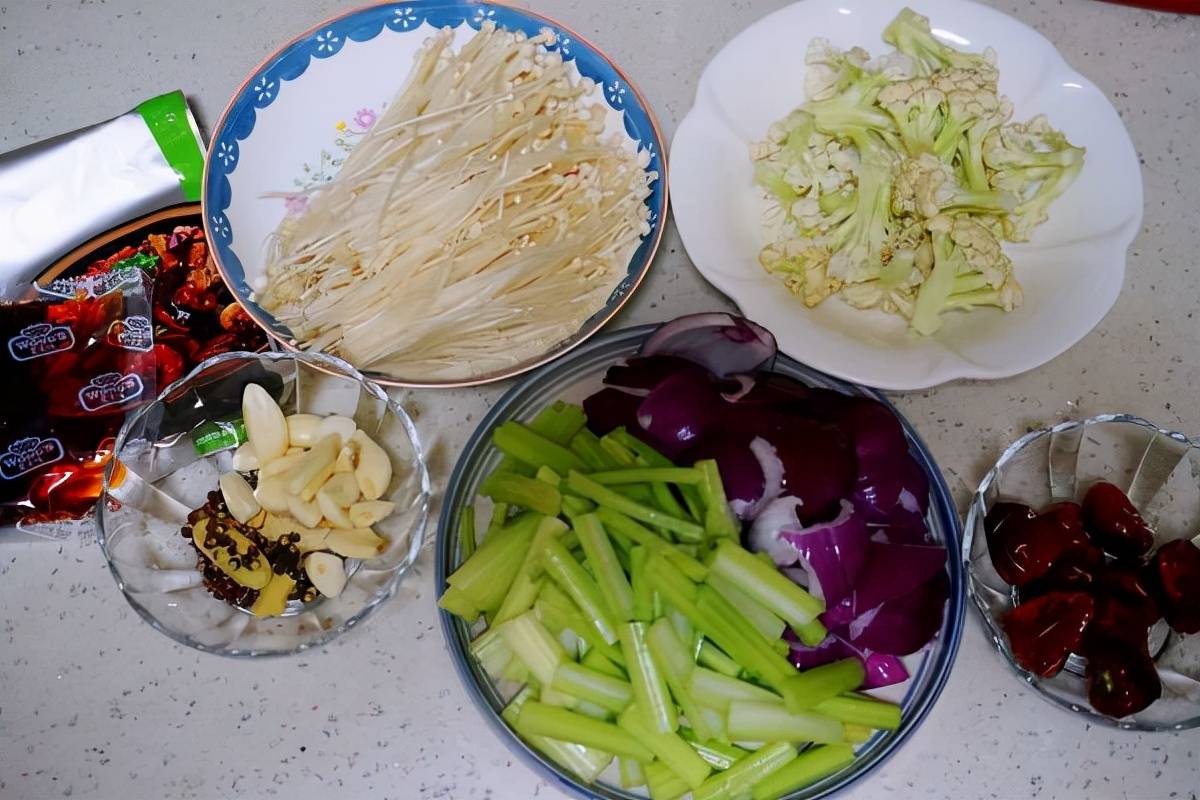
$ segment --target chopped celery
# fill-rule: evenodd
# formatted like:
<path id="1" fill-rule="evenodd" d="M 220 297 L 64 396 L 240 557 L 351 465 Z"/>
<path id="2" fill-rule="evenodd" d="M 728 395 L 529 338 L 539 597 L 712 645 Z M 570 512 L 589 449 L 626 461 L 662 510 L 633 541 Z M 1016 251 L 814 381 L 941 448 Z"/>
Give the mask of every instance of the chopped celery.
<path id="1" fill-rule="evenodd" d="M 645 785 L 646 779 L 641 764 L 635 760 L 624 758 L 619 759 L 619 780 L 621 788 L 630 789 L 635 788 Z"/>
<path id="2" fill-rule="evenodd" d="M 560 400 L 541 410 L 528 425 L 531 430 L 557 444 L 564 445 L 586 426 L 586 416 L 581 406 Z"/>
<path id="3" fill-rule="evenodd" d="M 513 657 L 513 653 L 504 639 L 495 628 L 490 628 L 470 643 L 470 651 L 488 676 L 494 681 L 499 680 L 504 671 Z"/>
<path id="4" fill-rule="evenodd" d="M 477 543 L 475 525 L 475 510 L 473 505 L 466 505 L 461 510 L 458 530 L 460 557 L 460 561 L 466 561 L 475 552 Z"/>
<path id="5" fill-rule="evenodd" d="M 526 556 L 497 612 L 490 622 L 495 625 L 512 618 L 532 608 L 541 588 L 539 580 L 542 569 L 541 555 L 546 543 L 558 537 L 567 530 L 567 526 L 560 520 L 552 517 L 544 517 L 539 523 Z"/>
<path id="6" fill-rule="evenodd" d="M 848 723 L 852 723 L 870 728 L 894 730 L 899 727 L 901 720 L 901 710 L 899 706 L 871 698 L 844 695 L 830 698 L 813 706 L 813 711 Z"/>
<path id="7" fill-rule="evenodd" d="M 699 664 L 715 671 L 736 679 L 741 673 L 741 667 L 732 659 L 713 644 L 705 639 L 701 638 L 696 660 Z"/>
<path id="8" fill-rule="evenodd" d="M 588 468 L 582 459 L 566 447 L 540 435 L 517 421 L 509 421 L 501 424 L 493 432 L 493 442 L 498 449 L 510 458 L 535 470 L 543 466 L 549 467 L 559 474 L 565 474 L 570 470 L 584 470 Z"/>
<path id="9" fill-rule="evenodd" d="M 636 452 L 615 439 L 611 433 L 599 438 L 600 444 L 603 450 L 609 455 L 610 459 L 616 463 L 617 467 L 632 467 L 636 465 Z M 664 466 L 674 467 L 673 463 Z"/>
<path id="10" fill-rule="evenodd" d="M 700 740 L 693 729 L 681 728 L 680 734 L 707 763 L 716 770 L 725 770 L 752 752 L 736 746 L 713 740 Z"/>
<path id="11" fill-rule="evenodd" d="M 599 649 L 593 648 L 588 650 L 580 660 L 581 665 L 601 673 L 627 682 L 627 675 L 621 667 L 607 657 Z"/>
<path id="12" fill-rule="evenodd" d="M 686 794 L 690 788 L 686 782 L 659 760 L 643 766 L 645 777 L 651 800 L 676 800 Z"/>
<path id="13" fill-rule="evenodd" d="M 714 638 L 715 643 L 719 645 L 746 670 L 757 675 L 775 688 L 782 690 L 782 684 L 795 675 L 796 670 L 787 658 L 774 650 L 772 642 L 763 637 L 742 615 L 709 586 L 703 584 L 697 591 L 697 607 L 702 614 L 720 618 L 740 636 L 742 646 L 752 653 L 751 660 L 745 660 L 718 639 Z"/>
<path id="14" fill-rule="evenodd" d="M 594 503 L 584 498 L 570 495 L 562 495 L 562 512 L 569 518 L 577 517 L 595 511 L 596 507 Z"/>
<path id="15" fill-rule="evenodd" d="M 741 547 L 735 541 L 720 541 L 708 565 L 711 571 L 726 578 L 748 595 L 772 611 L 794 627 L 803 626 L 825 610 L 823 604 L 777 570 L 773 564 L 769 566 Z"/>
<path id="16" fill-rule="evenodd" d="M 542 517 L 536 514 L 525 514 L 488 536 L 469 560 L 464 562 L 447 580 L 449 587 L 439 604 L 453 613 L 459 613 L 464 605 L 470 605 L 480 612 L 491 613 L 498 609 L 526 557 L 536 529 Z M 476 615 L 459 615 L 471 622 Z"/>
<path id="17" fill-rule="evenodd" d="M 725 713 L 732 701 L 751 701 L 771 703 L 782 705 L 783 699 L 764 688 L 699 666 L 693 670 L 689 680 L 689 688 L 694 698 L 701 704 Z"/>
<path id="18" fill-rule="evenodd" d="M 646 565 L 649 551 L 646 547 L 639 545 L 633 548 L 630 554 L 630 561 L 631 565 L 630 576 L 633 594 L 632 618 L 642 622 L 651 622 L 654 617 L 654 592 L 646 573 Z"/>
<path id="19" fill-rule="evenodd" d="M 809 709 L 825 700 L 855 689 L 861 685 L 865 677 L 865 672 L 862 662 L 857 658 L 852 657 L 812 668 L 796 674 L 788 681 L 788 685 L 782 689 L 789 711 L 800 711 Z"/>
<path id="20" fill-rule="evenodd" d="M 672 696 L 684 715 L 703 739 L 714 738 L 717 734 L 700 713 L 699 706 L 688 689 L 688 680 L 695 665 L 667 618 L 661 616 L 647 629 L 646 640 L 651 656 L 666 682 Z"/>
<path id="21" fill-rule="evenodd" d="M 609 531 L 616 535 L 624 536 L 637 544 L 647 547 L 653 552 L 660 553 L 672 563 L 690 579 L 696 581 L 704 579 L 708 573 L 708 568 L 702 563 L 682 550 L 679 545 L 672 545 L 660 536 L 620 511 L 610 508 L 600 507 L 596 514 Z"/>
<path id="22" fill-rule="evenodd" d="M 724 575 L 710 574 L 706 579 L 707 583 L 731 605 L 735 608 L 767 639 L 772 642 L 780 640 L 787 624 L 770 610 L 744 592 Z"/>
<path id="23" fill-rule="evenodd" d="M 507 503 L 494 503 L 491 516 L 485 534 L 485 538 L 491 536 L 507 524 L 509 507 Z"/>
<path id="24" fill-rule="evenodd" d="M 645 639 L 646 627 L 644 623 L 632 622 L 619 625 L 618 633 L 622 651 L 636 702 L 650 729 L 660 732 L 672 732 L 679 726 L 675 707 L 671 700 L 665 680 L 651 656 Z"/>
<path id="25" fill-rule="evenodd" d="M 590 470 L 604 470 L 613 468 L 619 465 L 617 461 L 601 447 L 600 439 L 593 433 L 585 428 L 577 433 L 571 440 L 569 444 L 569 449 L 584 462 Z"/>
<path id="26" fill-rule="evenodd" d="M 588 478 L 603 485 L 617 485 L 650 483 L 655 482 L 681 484 L 699 484 L 703 478 L 701 472 L 694 468 L 678 467 L 634 467 L 631 468 L 591 473 Z"/>
<path id="27" fill-rule="evenodd" d="M 605 642 L 611 645 L 616 642 L 615 621 L 610 617 L 597 585 L 588 575 L 576 559 L 558 541 L 550 541 L 544 546 L 543 558 L 546 571 L 550 576 L 574 602 L 584 616 L 595 628 Z"/>
<path id="28" fill-rule="evenodd" d="M 597 749 L 536 735 L 523 735 L 528 741 L 547 757 L 578 777 L 586 783 L 594 782 L 613 759 L 611 754 Z M 502 712 L 502 717 L 509 726 L 515 729 L 520 710 L 526 701 L 532 699 L 533 693 L 527 686 L 513 698 Z"/>
<path id="29" fill-rule="evenodd" d="M 693 519 L 690 512 L 677 500 L 669 484 L 658 482 L 649 483 L 652 499 L 660 510 L 672 516 L 691 521 Z"/>
<path id="30" fill-rule="evenodd" d="M 598 651 L 607 658 L 623 668 L 625 663 L 619 647 L 614 643 L 608 643 L 596 628 L 593 621 L 586 619 L 582 612 L 577 610 L 572 614 L 568 628 L 585 642 L 588 647 Z"/>
<path id="31" fill-rule="evenodd" d="M 550 685 L 552 689 L 591 703 L 618 714 L 632 702 L 632 687 L 628 682 L 596 671 L 571 661 L 563 661 L 558 665 Z"/>
<path id="32" fill-rule="evenodd" d="M 521 736 L 543 736 L 571 742 L 647 763 L 653 760 L 653 753 L 626 731 L 614 724 L 602 721 L 562 708 L 534 701 L 528 699 L 519 710 L 514 727 Z"/>
<path id="33" fill-rule="evenodd" d="M 684 615 L 673 608 L 669 608 L 665 615 L 669 621 L 680 642 L 684 644 L 694 663 L 695 659 L 695 652 L 691 645 L 694 632 L 690 623 Z"/>
<path id="34" fill-rule="evenodd" d="M 819 645 L 826 638 L 828 631 L 819 619 L 815 618 L 813 620 L 798 627 L 792 627 L 794 631 L 803 644 L 812 647 Z"/>
<path id="35" fill-rule="evenodd" d="M 653 729 L 644 710 L 633 704 L 618 716 L 617 724 L 653 753 L 655 757 L 668 767 L 694 789 L 702 784 L 711 772 L 711 768 L 686 741 L 673 732 L 664 732 Z"/>
<path id="36" fill-rule="evenodd" d="M 730 703 L 727 716 L 727 733 L 731 739 L 745 741 L 773 741 L 839 743 L 843 741 L 844 731 L 842 724 L 838 720 L 812 713 L 791 713 L 783 706 L 774 702 L 759 702 L 747 700 L 735 700 Z"/>
<path id="37" fill-rule="evenodd" d="M 496 502 L 524 507 L 548 516 L 557 516 L 561 510 L 561 494 L 556 488 L 542 481 L 509 472 L 495 472 L 486 479 L 480 487 L 479 492 Z"/>
<path id="38" fill-rule="evenodd" d="M 724 713 L 708 706 L 702 704 L 699 708 L 700 715 L 704 717 L 705 723 L 707 727 L 716 732 L 712 740 L 723 743 L 730 743 L 725 726 L 725 717 Z"/>
<path id="39" fill-rule="evenodd" d="M 697 541 L 703 540 L 705 530 L 695 523 L 673 517 L 622 495 L 591 480 L 586 475 L 573 471 L 567 475 L 567 486 L 576 493 L 588 498 L 601 506 L 613 509 L 633 518 L 670 531 L 680 537 Z"/>
<path id="40" fill-rule="evenodd" d="M 538 468 L 534 477 L 556 488 L 560 487 L 562 479 L 560 474 L 556 472 L 548 466 L 542 466 Z"/>
<path id="41" fill-rule="evenodd" d="M 537 580 L 538 596 L 533 605 L 533 609 L 538 618 L 549 631 L 557 636 L 570 627 L 573 621 L 572 614 L 575 613 L 573 607 L 564 609 L 545 599 L 544 595 L 545 587 L 550 586 L 556 588 L 553 583 L 543 576 Z"/>
<path id="42" fill-rule="evenodd" d="M 478 619 L 482 612 L 474 598 L 452 586 L 448 586 L 439 599 L 438 606 L 444 610 L 470 623 Z"/>
<path id="43" fill-rule="evenodd" d="M 693 800 L 725 800 L 732 797 L 744 797 L 746 793 L 741 787 L 747 787 L 759 783 L 768 776 L 782 768 L 797 757 L 796 747 L 786 742 L 777 742 L 766 745 L 735 763 L 727 769 L 714 774 L 693 792 Z"/>
<path id="44" fill-rule="evenodd" d="M 550 685 L 557 667 L 567 659 L 567 655 L 561 644 L 541 623 L 533 612 L 526 612 L 496 627 L 514 656 L 527 666 L 534 677 L 543 685 Z"/>
<path id="45" fill-rule="evenodd" d="M 597 582 L 612 618 L 620 623 L 633 619 L 634 596 L 633 591 L 606 531 L 596 514 L 587 514 L 574 519 L 574 527 L 588 561 L 596 574 Z"/>
<path id="46" fill-rule="evenodd" d="M 854 752 L 852 747 L 842 744 L 832 744 L 806 750 L 797 757 L 782 767 L 754 783 L 751 788 L 751 797 L 755 800 L 777 800 L 836 772 L 852 763 L 854 759 Z"/>
<path id="47" fill-rule="evenodd" d="M 711 538 L 727 538 L 737 542 L 740 534 L 740 526 L 730 510 L 716 461 L 709 459 L 696 461 L 694 468 L 703 476 L 699 486 L 700 495 L 705 507 L 704 527 Z"/>
<path id="48" fill-rule="evenodd" d="M 874 729 L 866 726 L 848 722 L 843 722 L 844 734 L 844 742 L 848 744 L 859 744 L 867 742 L 874 733 Z"/>
<path id="49" fill-rule="evenodd" d="M 674 463 L 649 445 L 636 438 L 623 428 L 618 428 L 611 432 L 607 436 L 636 454 L 639 460 L 647 466 L 654 467 L 674 467 Z M 678 487 L 692 517 L 698 520 L 703 519 L 703 506 L 698 486 L 684 485 Z"/>

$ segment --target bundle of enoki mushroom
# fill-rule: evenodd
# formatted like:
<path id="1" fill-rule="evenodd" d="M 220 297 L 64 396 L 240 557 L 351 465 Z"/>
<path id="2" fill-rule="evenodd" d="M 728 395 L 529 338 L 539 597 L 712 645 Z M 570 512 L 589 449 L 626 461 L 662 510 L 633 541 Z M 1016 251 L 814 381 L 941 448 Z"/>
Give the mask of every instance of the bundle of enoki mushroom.
<path id="1" fill-rule="evenodd" d="M 647 170 L 648 156 L 623 143 L 623 133 L 604 138 L 605 106 L 587 99 L 595 87 L 544 46 L 554 40 L 549 31 L 531 38 L 487 24 L 456 53 L 451 48 L 452 31 L 442 30 L 425 43 L 404 86 L 330 182 L 315 189 L 304 213 L 283 223 L 272 242 L 259 302 L 292 330 L 301 346 L 336 353 L 359 367 L 414 380 L 458 379 L 491 373 L 540 354 L 575 333 L 618 284 L 641 237 L 649 233 L 647 198 L 656 173 Z"/>

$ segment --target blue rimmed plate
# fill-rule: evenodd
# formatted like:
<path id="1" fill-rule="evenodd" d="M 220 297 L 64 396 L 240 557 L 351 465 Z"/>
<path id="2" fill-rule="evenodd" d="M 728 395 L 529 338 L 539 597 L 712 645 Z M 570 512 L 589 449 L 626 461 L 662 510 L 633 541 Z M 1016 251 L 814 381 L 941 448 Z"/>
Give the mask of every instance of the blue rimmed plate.
<path id="1" fill-rule="evenodd" d="M 385 384 L 428 387 L 473 385 L 507 378 L 541 365 L 585 341 L 618 312 L 646 274 L 662 237 L 667 208 L 667 184 L 663 142 L 656 120 L 638 90 L 608 57 L 569 28 L 538 14 L 495 3 L 433 0 L 375 5 L 327 19 L 281 47 L 257 67 L 241 85 L 213 131 L 204 178 L 203 196 L 205 227 L 219 272 L 254 319 L 285 347 L 293 344 L 292 332 L 251 299 L 250 283 L 264 272 L 267 240 L 286 216 L 303 209 L 301 191 L 331 180 L 352 148 L 370 129 L 405 80 L 418 49 L 436 29 L 451 28 L 458 45 L 487 22 L 532 36 L 548 28 L 556 38 L 550 48 L 596 84 L 592 98 L 607 106 L 606 133 L 622 133 L 630 150 L 648 152 L 648 169 L 658 174 L 647 201 L 651 229 L 631 258 L 624 277 L 605 302 L 575 334 L 540 355 L 499 371 L 445 380 L 432 380 L 366 371 L 369 378 Z"/>

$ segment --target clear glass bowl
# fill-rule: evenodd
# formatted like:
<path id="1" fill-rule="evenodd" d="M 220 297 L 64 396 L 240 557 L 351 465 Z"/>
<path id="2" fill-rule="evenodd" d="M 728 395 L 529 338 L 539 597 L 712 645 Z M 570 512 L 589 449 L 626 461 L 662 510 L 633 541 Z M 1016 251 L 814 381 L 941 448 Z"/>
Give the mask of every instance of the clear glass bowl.
<path id="1" fill-rule="evenodd" d="M 417 432 L 408 414 L 378 387 L 342 360 L 320 354 L 271 352 L 255 354 L 241 352 L 220 355 L 205 361 L 129 419 L 118 436 L 114 453 L 124 470 L 110 467 L 97 511 L 98 540 L 119 588 L 133 608 L 152 626 L 178 642 L 200 650 L 230 656 L 284 655 L 324 644 L 360 623 L 391 597 L 420 550 L 428 510 L 430 482 Z M 231 450 L 202 457 L 196 454 L 189 432 L 196 418 L 217 418 L 240 411 L 241 384 L 218 381 L 231 375 L 251 374 L 257 382 L 282 381 L 281 406 L 285 413 L 340 414 L 351 417 L 389 453 L 395 473 L 386 498 L 396 503 L 396 513 L 374 527 L 390 541 L 386 552 L 369 561 L 347 560 L 348 582 L 338 598 L 319 598 L 305 605 L 293 600 L 282 616 L 262 619 L 211 596 L 202 585 L 195 548 L 180 533 L 188 512 L 204 504 L 207 493 L 218 488 L 218 475 L 231 469 Z"/>
<path id="2" fill-rule="evenodd" d="M 453 470 L 443 502 L 436 543 L 436 584 L 439 594 L 445 589 L 445 579 L 461 562 L 457 533 L 463 505 L 475 504 L 478 519 L 486 519 L 491 502 L 476 496 L 481 481 L 499 463 L 499 452 L 490 445 L 492 430 L 507 419 L 527 420 L 556 399 L 578 402 L 600 387 L 604 371 L 615 362 L 635 354 L 655 325 L 647 325 L 604 334 L 566 357 L 526 377 L 504 395 L 472 435 Z M 827 796 L 854 783 L 878 767 L 906 741 L 931 709 L 946 681 L 959 645 L 965 606 L 964 576 L 961 564 L 954 557 L 948 560 L 951 590 L 943 624 L 935 639 L 922 651 L 905 659 L 911 678 L 885 697 L 903 704 L 903 722 L 896 732 L 878 732 L 859 748 L 857 761 L 839 772 L 788 796 L 787 800 L 808 800 Z M 495 685 L 468 651 L 471 635 L 478 632 L 458 618 L 440 610 L 441 623 L 454 664 L 471 697 L 491 727 L 523 761 L 568 794 L 583 798 L 627 799 L 645 797 L 618 787 L 615 762 L 594 785 L 583 783 L 524 743 L 499 716 L 515 687 Z M 932 457 L 910 424 L 897 412 L 909 439 L 912 454 L 929 476 L 931 492 L 928 522 L 932 535 L 954 553 L 960 544 L 959 520 L 943 478 Z M 806 367 L 780 353 L 774 370 L 816 386 L 888 402 L 874 390 L 842 382 Z"/>
<path id="3" fill-rule="evenodd" d="M 997 575 L 989 556 L 983 524 L 989 509 L 1000 500 L 1018 501 L 1036 509 L 1056 500 L 1079 500 L 1094 481 L 1106 480 L 1122 488 L 1156 531 L 1156 543 L 1195 536 L 1200 513 L 1200 446 L 1180 433 L 1164 430 L 1141 418 L 1125 415 L 1104 415 L 1029 433 L 1010 445 L 982 481 L 968 510 L 962 554 L 971 596 L 996 647 L 1017 675 L 1051 702 L 1101 724 L 1138 731 L 1177 731 L 1200 726 L 1200 635 L 1178 636 L 1161 621 L 1150 630 L 1150 644 L 1163 684 L 1163 697 L 1141 712 L 1118 720 L 1097 712 L 1088 704 L 1083 659 L 1073 654 L 1062 672 L 1049 679 L 1034 675 L 1017 664 L 998 621 L 1014 606 L 1014 591 Z"/>

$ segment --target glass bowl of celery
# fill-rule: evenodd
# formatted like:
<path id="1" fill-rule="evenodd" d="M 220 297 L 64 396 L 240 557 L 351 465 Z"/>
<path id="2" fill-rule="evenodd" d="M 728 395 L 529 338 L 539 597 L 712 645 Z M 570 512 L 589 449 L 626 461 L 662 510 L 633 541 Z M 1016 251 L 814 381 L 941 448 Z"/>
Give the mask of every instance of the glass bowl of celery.
<path id="1" fill-rule="evenodd" d="M 733 576 L 743 587 L 776 570 L 731 541 L 703 548 L 689 546 L 689 537 L 713 530 L 707 516 L 712 486 L 698 470 L 655 460 L 653 450 L 639 452 L 638 468 L 582 477 L 570 470 L 570 454 L 552 448 L 537 450 L 538 474 L 497 490 L 504 455 L 493 442 L 498 434 L 510 453 L 539 443 L 522 441 L 515 422 L 530 423 L 551 438 L 554 427 L 579 428 L 583 400 L 601 388 L 607 368 L 635 355 L 657 326 L 648 325 L 608 333 L 522 380 L 501 398 L 466 444 L 447 485 L 436 543 L 436 580 L 443 633 L 459 676 L 489 725 L 526 764 L 571 796 L 617 799 L 689 795 L 697 800 L 730 796 L 819 798 L 846 788 L 879 767 L 914 733 L 941 693 L 957 651 L 963 623 L 965 588 L 962 564 L 955 558 L 946 559 L 949 594 L 937 632 L 924 648 L 903 658 L 909 679 L 865 695 L 839 694 L 838 730 L 827 731 L 828 720 L 785 711 L 779 696 L 749 676 L 770 671 L 770 655 L 737 652 L 735 620 L 693 583 L 709 570 Z M 929 479 L 928 536 L 954 554 L 960 546 L 959 520 L 935 461 L 910 425 L 889 404 L 903 427 L 910 455 Z M 649 515 L 634 523 L 619 509 L 638 482 L 679 481 L 677 494 L 702 524 L 692 527 Z M 820 389 L 887 402 L 874 390 L 838 381 L 779 354 L 772 371 Z M 845 678 L 842 662 L 801 672 L 803 689 L 832 694 Z M 788 726 L 792 741 L 754 746 L 744 733 Z M 633 612 L 604 636 L 606 609 L 624 601 Z M 503 496 L 507 492 L 527 510 L 521 515 L 484 495 Z M 676 525 L 666 540 L 678 543 L 665 548 L 650 529 L 663 532 Z M 698 616 L 703 616 L 718 628 L 701 636 Z M 754 719 L 732 722 L 733 706 Z M 608 544 L 610 540 L 633 545 L 621 554 Z M 648 501 L 625 512 L 650 514 Z M 535 565 L 524 556 L 535 548 L 542 556 Z M 460 571 L 473 554 L 489 552 Z M 630 452 L 638 452 L 637 441 L 625 439 Z M 555 518 L 560 509 L 570 526 Z"/>

